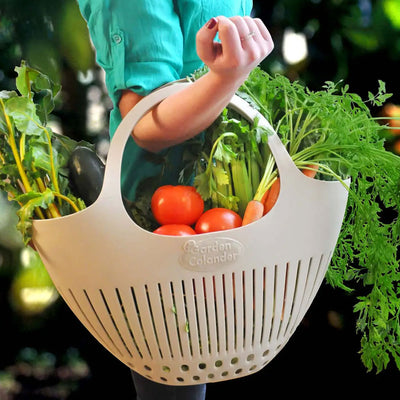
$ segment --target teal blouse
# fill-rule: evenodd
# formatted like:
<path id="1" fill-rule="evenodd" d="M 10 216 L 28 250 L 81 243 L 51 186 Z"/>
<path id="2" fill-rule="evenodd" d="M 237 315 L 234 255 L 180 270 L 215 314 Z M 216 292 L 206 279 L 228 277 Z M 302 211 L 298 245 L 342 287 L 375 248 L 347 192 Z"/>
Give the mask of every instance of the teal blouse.
<path id="1" fill-rule="evenodd" d="M 249 15 L 252 8 L 252 0 L 78 0 L 80 10 L 87 23 L 92 41 L 96 50 L 96 62 L 105 70 L 106 86 L 114 107 L 110 115 L 110 132 L 111 138 L 122 119 L 117 106 L 122 89 L 130 89 L 143 96 L 164 84 L 188 76 L 203 65 L 197 55 L 195 43 L 196 32 L 211 18 L 220 15 L 230 16 L 239 15 Z M 169 162 L 162 164 L 150 161 L 149 153 L 137 146 L 131 137 L 127 143 L 122 163 L 122 189 L 125 196 L 133 200 L 139 183 L 145 178 L 159 175 L 162 170 L 164 174 L 163 183 L 176 184 L 180 170 L 181 146 L 176 146 L 159 154 L 161 159 L 168 157 Z"/>

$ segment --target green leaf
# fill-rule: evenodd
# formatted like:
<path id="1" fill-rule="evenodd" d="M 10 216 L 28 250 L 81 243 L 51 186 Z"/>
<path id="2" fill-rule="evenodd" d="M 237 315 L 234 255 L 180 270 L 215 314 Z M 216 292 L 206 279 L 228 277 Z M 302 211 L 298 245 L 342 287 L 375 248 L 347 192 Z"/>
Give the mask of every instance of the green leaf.
<path id="1" fill-rule="evenodd" d="M 34 100 L 36 104 L 37 108 L 37 114 L 42 122 L 43 124 L 47 124 L 49 116 L 53 110 L 55 106 L 55 97 L 60 92 L 61 86 L 52 82 L 48 77 L 40 73 L 36 78 L 32 85 L 32 88 L 35 93 Z"/>
<path id="2" fill-rule="evenodd" d="M 219 141 L 214 153 L 214 158 L 220 161 L 230 163 L 232 159 L 236 158 L 237 154 L 233 150 L 231 146 L 232 145 L 225 144 L 223 140 Z"/>
<path id="3" fill-rule="evenodd" d="M 215 166 L 213 166 L 212 169 L 212 174 L 215 181 L 218 186 L 228 185 L 230 183 L 229 178 L 227 172 L 223 169 L 219 167 Z"/>
<path id="4" fill-rule="evenodd" d="M 44 171 L 49 174 L 53 173 L 52 172 L 52 166 L 50 156 L 48 143 L 44 141 L 38 140 L 37 141 L 31 140 L 30 144 L 29 153 L 29 161 L 32 162 L 36 169 L 40 169 Z M 57 161 L 57 152 L 54 148 L 50 148 L 53 154 L 53 159 Z M 57 174 L 58 171 L 58 163 L 57 162 L 53 165 Z"/>
<path id="5" fill-rule="evenodd" d="M 16 84 L 18 90 L 22 96 L 30 99 L 34 96 L 37 109 L 37 114 L 42 124 L 47 124 L 49 114 L 54 110 L 54 99 L 61 89 L 60 85 L 51 81 L 48 76 L 39 71 L 28 66 L 22 61 L 21 66 L 14 69 L 17 73 Z"/>
<path id="6" fill-rule="evenodd" d="M 11 91 L 3 90 L 4 91 L 0 91 L 0 99 L 6 100 L 12 97 L 14 97 L 18 96 L 16 92 L 15 91 Z"/>
<path id="7" fill-rule="evenodd" d="M 29 98 L 25 97 L 12 97 L 6 101 L 5 106 L 7 114 L 12 118 L 15 125 L 19 131 L 24 133 L 28 135 L 39 135 L 42 133 L 43 129 L 41 125 L 41 122 L 36 113 L 36 106 Z"/>
<path id="8" fill-rule="evenodd" d="M 211 185 L 210 180 L 211 174 L 207 171 L 205 171 L 195 176 L 193 184 L 197 191 L 205 201 L 209 200 L 211 196 Z"/>
<path id="9" fill-rule="evenodd" d="M 19 219 L 17 224 L 17 228 L 23 236 L 24 243 L 27 244 L 31 240 L 32 230 L 32 220 L 36 207 L 47 208 L 49 204 L 53 203 L 54 199 L 54 194 L 50 189 L 46 189 L 43 193 L 33 191 L 19 196 L 14 200 L 23 204 L 17 212 Z"/>
<path id="10" fill-rule="evenodd" d="M 20 66 L 15 67 L 15 71 L 17 72 L 16 85 L 17 89 L 21 95 L 27 97 L 31 95 L 31 83 L 32 79 L 35 79 L 38 74 L 38 72 L 30 68 L 26 65 L 25 61 L 22 61 Z"/>

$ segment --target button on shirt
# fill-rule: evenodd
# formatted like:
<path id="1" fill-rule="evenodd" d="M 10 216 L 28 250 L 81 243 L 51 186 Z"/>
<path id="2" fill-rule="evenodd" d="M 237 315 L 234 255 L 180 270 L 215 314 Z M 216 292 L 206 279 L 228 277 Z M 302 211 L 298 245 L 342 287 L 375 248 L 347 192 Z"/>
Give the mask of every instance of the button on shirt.
<path id="1" fill-rule="evenodd" d="M 117 106 L 122 90 L 129 89 L 143 96 L 162 85 L 169 82 L 186 77 L 203 65 L 197 55 L 195 41 L 196 33 L 210 18 L 220 15 L 228 17 L 236 15 L 250 15 L 253 0 L 78 0 L 80 10 L 87 23 L 92 41 L 96 50 L 96 60 L 106 73 L 106 86 L 114 107 L 110 116 L 110 135 L 112 136 L 122 119 Z M 159 174 L 163 167 L 150 161 L 147 152 L 136 145 L 131 137 L 127 143 L 122 164 L 122 185 L 124 194 L 130 199 L 134 199 L 137 186 L 142 179 Z M 181 167 L 174 162 L 181 159 L 179 145 L 167 152 L 173 158 L 173 167 L 165 177 L 167 183 L 176 184 Z"/>

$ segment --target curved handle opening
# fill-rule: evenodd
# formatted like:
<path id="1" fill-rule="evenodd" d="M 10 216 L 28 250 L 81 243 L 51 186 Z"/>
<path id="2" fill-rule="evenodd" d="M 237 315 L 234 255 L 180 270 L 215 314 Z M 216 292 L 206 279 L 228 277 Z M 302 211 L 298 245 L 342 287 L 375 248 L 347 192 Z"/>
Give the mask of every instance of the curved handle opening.
<path id="1" fill-rule="evenodd" d="M 141 100 L 125 117 L 117 129 L 111 142 L 106 165 L 103 186 L 99 198 L 111 198 L 117 201 L 118 205 L 126 211 L 123 202 L 121 191 L 121 173 L 122 159 L 126 144 L 135 126 L 146 113 L 170 95 L 177 93 L 193 83 L 189 82 L 183 82 L 179 81 L 158 89 Z M 234 94 L 227 107 L 237 112 L 250 122 L 258 121 L 258 125 L 268 130 L 271 134 L 268 139 L 268 145 L 274 158 L 280 175 L 285 182 L 287 176 L 300 173 L 277 134 L 263 115 L 262 115 L 243 99 Z M 286 187 L 286 183 L 282 182 Z"/>
<path id="2" fill-rule="evenodd" d="M 104 182 L 101 195 L 113 196 L 120 188 L 121 163 L 126 143 L 134 127 L 147 112 L 166 98 L 171 95 L 177 93 L 192 84 L 190 82 L 177 82 L 159 89 L 142 99 L 125 117 L 117 129 L 111 142 L 106 165 L 104 178 Z M 261 126 L 274 133 L 269 137 L 268 144 L 275 159 L 278 168 L 281 174 L 290 173 L 290 170 L 297 169 L 286 149 L 270 124 L 259 112 L 250 106 L 247 102 L 234 94 L 228 106 L 240 114 L 251 122 L 258 118 L 260 127 Z"/>

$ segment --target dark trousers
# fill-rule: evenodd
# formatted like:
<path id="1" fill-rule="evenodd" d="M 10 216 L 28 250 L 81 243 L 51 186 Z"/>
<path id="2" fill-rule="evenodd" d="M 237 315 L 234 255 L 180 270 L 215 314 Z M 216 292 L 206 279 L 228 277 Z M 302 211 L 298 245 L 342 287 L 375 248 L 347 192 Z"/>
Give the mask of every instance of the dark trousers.
<path id="1" fill-rule="evenodd" d="M 206 392 L 206 385 L 204 384 L 185 386 L 176 386 L 166 385 L 154 382 L 132 371 L 132 375 L 137 395 L 137 400 L 204 400 Z"/>

